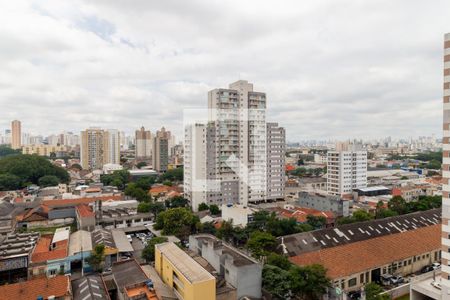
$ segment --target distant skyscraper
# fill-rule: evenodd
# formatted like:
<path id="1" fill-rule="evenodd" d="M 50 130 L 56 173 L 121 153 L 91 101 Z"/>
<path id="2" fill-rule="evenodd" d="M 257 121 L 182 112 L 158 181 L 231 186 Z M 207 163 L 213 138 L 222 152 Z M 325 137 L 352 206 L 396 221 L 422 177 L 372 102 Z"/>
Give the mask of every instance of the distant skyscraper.
<path id="1" fill-rule="evenodd" d="M 21 127 L 21 122 L 17 120 L 13 120 L 11 124 L 11 148 L 14 149 L 20 149 L 22 145 L 22 141 L 21 140 L 22 136 Z"/>
<path id="2" fill-rule="evenodd" d="M 450 269 L 449 265 L 450 259 L 450 226 L 449 222 L 450 218 L 450 33 L 445 34 L 444 49 L 444 71 L 443 110 L 443 159 L 442 172 L 443 176 L 442 207 L 442 270 L 441 277 L 442 299 L 447 299 L 450 292 Z"/>
<path id="3" fill-rule="evenodd" d="M 136 130 L 135 135 L 135 155 L 136 159 L 138 159 L 147 160 L 151 158 L 152 152 L 152 136 L 150 131 L 146 131 L 144 127 L 143 128 L 142 126 L 140 130 Z"/>
<path id="4" fill-rule="evenodd" d="M 327 190 L 330 195 L 340 195 L 352 193 L 353 189 L 367 187 L 367 151 L 358 149 L 358 146 L 353 145 L 338 143 L 336 147 L 336 151 L 328 151 L 327 156 Z"/>
<path id="5" fill-rule="evenodd" d="M 169 153 L 169 141 L 171 137 L 170 131 L 166 131 L 163 126 L 160 131 L 157 131 L 153 139 L 152 152 L 152 163 L 153 169 L 159 172 L 163 172 L 167 171 L 168 167 Z"/>
<path id="6" fill-rule="evenodd" d="M 81 166 L 85 169 L 101 169 L 104 164 L 112 163 L 113 164 L 120 164 L 120 136 L 118 131 L 113 129 L 105 130 L 97 128 L 91 128 L 81 132 L 81 147 L 80 151 L 81 161 Z"/>

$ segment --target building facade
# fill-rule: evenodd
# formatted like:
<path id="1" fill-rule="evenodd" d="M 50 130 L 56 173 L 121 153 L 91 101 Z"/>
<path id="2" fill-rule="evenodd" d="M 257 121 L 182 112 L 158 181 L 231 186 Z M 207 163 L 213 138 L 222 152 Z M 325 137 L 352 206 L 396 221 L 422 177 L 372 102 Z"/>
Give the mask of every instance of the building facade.
<path id="1" fill-rule="evenodd" d="M 67 147 L 63 145 L 46 145 L 42 144 L 38 145 L 32 144 L 34 145 L 28 145 L 22 146 L 22 154 L 28 154 L 33 155 L 33 154 L 41 156 L 45 156 L 49 157 L 53 152 L 56 156 L 57 153 L 62 153 L 67 151 Z"/>
<path id="2" fill-rule="evenodd" d="M 203 202 L 216 205 L 235 203 L 246 205 L 284 197 L 284 185 L 285 130 L 276 123 L 266 123 L 265 113 L 266 105 L 266 94 L 254 91 L 252 83 L 241 80 L 229 85 L 228 89 L 221 88 L 212 90 L 208 94 L 208 121 L 205 123 L 185 126 L 185 135 L 185 195 L 190 201 L 194 211 Z"/>
<path id="3" fill-rule="evenodd" d="M 450 269 L 449 265 L 450 257 L 450 228 L 449 224 L 450 216 L 450 187 L 449 183 L 450 177 L 450 33 L 445 34 L 444 49 L 444 71 L 443 112 L 443 128 L 444 132 L 443 141 L 443 160 L 442 171 L 443 175 L 442 208 L 442 267 L 441 284 L 443 297 L 447 297 L 450 291 Z"/>
<path id="4" fill-rule="evenodd" d="M 20 149 L 22 145 L 22 139 L 21 122 L 18 120 L 13 120 L 11 124 L 11 148 L 14 149 Z"/>
<path id="5" fill-rule="evenodd" d="M 169 157 L 169 140 L 171 139 L 171 135 L 170 131 L 168 131 L 162 126 L 161 130 L 157 131 L 153 140 L 152 151 L 152 163 L 153 169 L 159 172 L 163 172 L 167 171 L 168 167 Z"/>
<path id="6" fill-rule="evenodd" d="M 120 164 L 120 135 L 118 131 L 113 129 L 105 130 L 98 128 L 90 128 L 81 132 L 81 150 L 80 148 L 81 166 L 85 169 L 102 169 L 104 164 Z"/>
<path id="7" fill-rule="evenodd" d="M 147 130 L 143 127 L 142 126 L 140 130 L 136 130 L 135 135 L 135 155 L 136 159 L 139 159 L 146 160 L 151 158 L 152 150 L 152 137 L 151 132 Z"/>
<path id="8" fill-rule="evenodd" d="M 367 151 L 357 150 L 350 146 L 334 151 L 329 151 L 327 154 L 327 192 L 332 195 L 336 195 L 351 194 L 354 189 L 367 187 Z"/>

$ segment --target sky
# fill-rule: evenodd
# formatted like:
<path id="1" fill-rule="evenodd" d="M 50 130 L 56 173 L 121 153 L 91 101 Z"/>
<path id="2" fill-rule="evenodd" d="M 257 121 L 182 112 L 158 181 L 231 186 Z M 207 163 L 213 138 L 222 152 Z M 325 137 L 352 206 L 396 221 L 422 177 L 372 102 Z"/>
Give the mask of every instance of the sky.
<path id="1" fill-rule="evenodd" d="M 130 133 L 142 126 L 154 130 L 162 126 L 181 136 L 183 109 L 206 108 L 208 91 L 241 79 L 253 82 L 255 90 L 267 93 L 267 120 L 277 122 L 286 128 L 287 140 L 363 138 L 388 136 L 403 137 L 435 134 L 439 136 L 442 131 L 443 34 L 450 31 L 450 1 L 386 0 L 328 0 L 241 1 L 191 0 L 187 1 L 111 0 L 21 1 L 1 1 L 0 9 L 0 130 L 9 128 L 11 120 L 20 119 L 24 132 L 47 135 L 67 131 L 77 132 L 91 126 L 119 129 Z"/>

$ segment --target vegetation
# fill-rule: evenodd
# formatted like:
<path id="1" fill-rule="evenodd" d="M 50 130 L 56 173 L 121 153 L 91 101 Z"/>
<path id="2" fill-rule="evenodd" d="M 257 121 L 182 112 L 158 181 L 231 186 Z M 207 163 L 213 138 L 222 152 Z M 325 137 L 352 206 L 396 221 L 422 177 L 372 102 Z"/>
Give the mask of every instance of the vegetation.
<path id="1" fill-rule="evenodd" d="M 15 150 L 6 145 L 0 145 L 0 158 L 7 156 L 16 154 L 20 154 L 21 151 L 19 149 Z"/>
<path id="2" fill-rule="evenodd" d="M 373 215 L 363 210 L 358 210 L 354 212 L 352 216 L 339 218 L 336 222 L 340 225 L 366 221 L 374 219 L 374 218 L 379 219 L 405 214 L 411 213 L 419 211 L 423 211 L 431 209 L 440 208 L 442 204 L 442 196 L 420 196 L 418 201 L 407 202 L 400 196 L 394 196 L 388 203 L 388 207 L 384 209 L 384 203 L 380 201 L 377 204 L 375 215 Z"/>
<path id="3" fill-rule="evenodd" d="M 126 170 L 117 170 L 119 171 L 115 171 L 111 174 L 107 174 L 101 175 L 100 179 L 102 183 L 106 186 L 115 186 L 120 189 L 124 189 L 126 184 L 130 181 L 130 175 L 128 171 Z"/>
<path id="4" fill-rule="evenodd" d="M 206 203 L 202 202 L 203 203 L 200 203 L 198 207 L 198 211 L 202 211 L 209 210 L 209 207 Z"/>
<path id="5" fill-rule="evenodd" d="M 158 182 L 163 182 L 167 180 L 173 182 L 179 181 L 183 181 L 183 174 L 184 172 L 182 167 L 178 167 L 180 168 L 172 169 L 167 171 L 158 178 Z"/>
<path id="6" fill-rule="evenodd" d="M 162 230 L 163 235 L 174 235 L 181 238 L 181 239 L 185 239 L 192 232 L 197 232 L 196 228 L 197 223 L 200 223 L 198 217 L 194 215 L 188 208 L 178 207 L 169 209 L 158 214 L 156 220 L 155 229 Z"/>
<path id="7" fill-rule="evenodd" d="M 384 291 L 382 287 L 375 283 L 372 282 L 365 285 L 366 299 L 367 300 L 389 300 L 390 298 L 390 296 L 386 294 L 380 295 Z"/>
<path id="8" fill-rule="evenodd" d="M 96 245 L 90 256 L 86 259 L 88 263 L 93 269 L 95 271 L 101 271 L 103 266 L 105 254 L 105 247 L 103 244 L 100 244 Z"/>
<path id="9" fill-rule="evenodd" d="M 40 178 L 39 177 L 38 183 L 40 187 L 45 187 L 56 186 L 60 183 L 59 178 L 53 175 L 46 175 Z"/>
<path id="10" fill-rule="evenodd" d="M 145 162 L 140 162 L 136 164 L 136 166 L 139 170 L 140 169 L 144 167 L 147 166 L 147 163 Z"/>
<path id="11" fill-rule="evenodd" d="M 148 192 L 148 190 L 145 190 L 140 187 L 135 183 L 129 183 L 125 189 L 124 191 L 125 195 L 135 198 L 137 201 L 142 202 L 148 202 L 151 200 L 151 196 Z"/>
<path id="12" fill-rule="evenodd" d="M 69 175 L 66 170 L 58 166 L 53 165 L 46 158 L 35 155 L 9 155 L 0 159 L 0 190 L 14 190 L 23 188 L 30 184 L 39 184 L 40 179 L 45 176 L 54 176 L 59 180 L 57 182 L 68 183 L 70 179 Z M 48 178 L 46 178 L 43 183 L 48 183 Z"/>
<path id="13" fill-rule="evenodd" d="M 188 207 L 189 205 L 189 201 L 181 196 L 176 196 L 166 200 L 165 203 L 166 207 L 169 208 L 184 207 Z"/>
<path id="14" fill-rule="evenodd" d="M 275 237 L 269 233 L 265 232 L 256 231 L 251 233 L 250 237 L 247 242 L 247 247 L 255 258 L 260 258 L 268 255 L 276 250 L 277 243 Z"/>
<path id="15" fill-rule="evenodd" d="M 217 215 L 221 214 L 221 210 L 219 208 L 216 204 L 211 204 L 209 207 L 210 213 L 213 215 Z"/>
<path id="16" fill-rule="evenodd" d="M 146 260 L 148 262 L 153 262 L 155 259 L 155 245 L 167 242 L 169 240 L 165 237 L 153 237 L 148 243 L 146 247 L 143 249 L 142 254 L 142 258 Z"/>
<path id="17" fill-rule="evenodd" d="M 325 173 L 325 172 L 324 168 L 321 168 L 307 169 L 303 167 L 299 167 L 289 172 L 290 175 L 299 177 L 303 177 L 308 176 L 306 177 L 315 176 L 320 176 L 320 175 Z"/>

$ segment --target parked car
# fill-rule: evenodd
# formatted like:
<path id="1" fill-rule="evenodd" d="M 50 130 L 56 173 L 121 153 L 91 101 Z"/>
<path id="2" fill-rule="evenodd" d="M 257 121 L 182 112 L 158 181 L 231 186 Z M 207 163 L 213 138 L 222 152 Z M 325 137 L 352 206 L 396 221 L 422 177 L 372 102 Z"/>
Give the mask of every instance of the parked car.
<path id="1" fill-rule="evenodd" d="M 426 273 L 434 270 L 435 269 L 431 266 L 425 266 L 421 269 L 421 273 Z"/>
<path id="2" fill-rule="evenodd" d="M 392 285 L 397 285 L 403 283 L 405 282 L 403 281 L 405 281 L 403 277 L 399 275 L 395 275 L 390 278 L 390 280 Z"/>
<path id="3" fill-rule="evenodd" d="M 434 270 L 440 269 L 441 268 L 441 264 L 437 262 L 433 263 L 431 266 L 433 269 Z"/>
<path id="4" fill-rule="evenodd" d="M 131 243 L 132 242 L 132 238 L 131 235 L 126 235 L 129 242 Z"/>
<path id="5" fill-rule="evenodd" d="M 347 295 L 348 298 L 353 300 L 357 300 L 361 299 L 361 292 L 359 291 L 351 291 L 353 292 L 349 292 Z"/>
<path id="6" fill-rule="evenodd" d="M 381 276 L 381 283 L 383 286 L 387 286 L 392 284 L 391 279 L 393 276 L 390 274 L 384 274 L 382 275 Z"/>
<path id="7" fill-rule="evenodd" d="M 105 269 L 102 273 L 102 275 L 107 275 L 112 274 L 112 268 L 109 268 Z"/>

